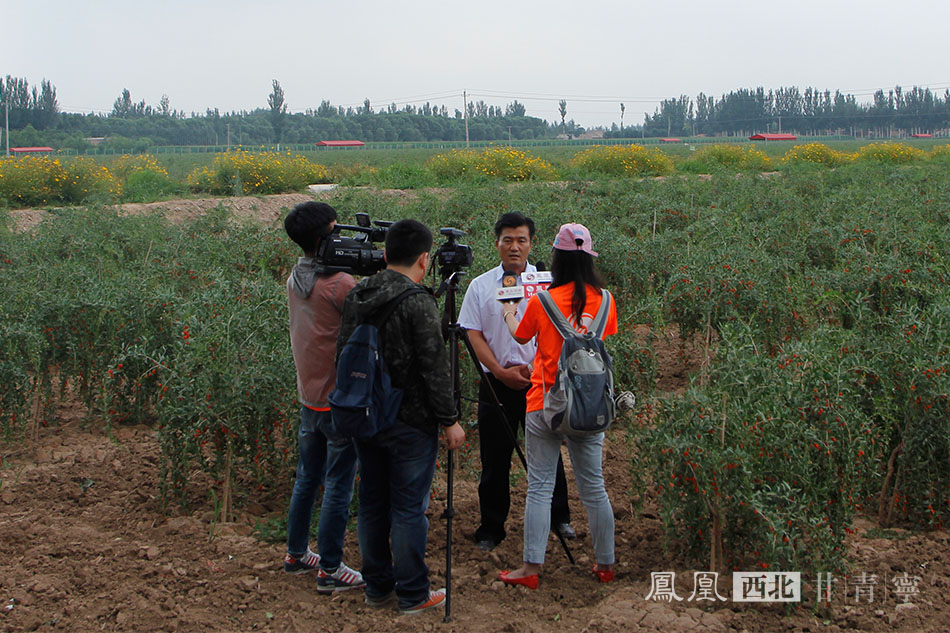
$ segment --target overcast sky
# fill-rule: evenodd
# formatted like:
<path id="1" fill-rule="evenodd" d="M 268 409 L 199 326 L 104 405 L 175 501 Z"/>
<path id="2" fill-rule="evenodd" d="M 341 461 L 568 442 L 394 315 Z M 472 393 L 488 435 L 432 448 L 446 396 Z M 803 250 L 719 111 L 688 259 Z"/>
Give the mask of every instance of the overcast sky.
<path id="1" fill-rule="evenodd" d="M 33 85 L 46 78 L 54 84 L 62 111 L 107 112 L 125 87 L 134 99 L 155 106 L 166 93 L 173 109 L 202 113 L 210 107 L 225 112 L 265 107 L 273 78 L 281 83 L 290 112 L 302 112 L 326 99 L 335 105 L 360 105 L 368 97 L 375 110 L 387 105 L 426 102 L 461 109 L 463 90 L 473 99 L 502 106 L 516 99 L 525 104 L 528 114 L 552 121 L 558 119 L 558 100 L 567 99 L 569 118 L 586 127 L 620 122 L 620 103 L 625 102 L 624 124 L 640 123 L 665 98 L 703 93 L 717 97 L 738 88 L 795 86 L 847 91 L 865 102 L 877 88 L 925 86 L 941 94 L 950 86 L 946 32 L 950 25 L 950 2 L 936 0 L 864 1 L 806 0 L 779 3 L 766 0 L 546 0 L 484 0 L 477 2 L 406 0 L 273 0 L 257 2 L 246 0 L 1 0 L 0 75 L 26 78 Z"/>

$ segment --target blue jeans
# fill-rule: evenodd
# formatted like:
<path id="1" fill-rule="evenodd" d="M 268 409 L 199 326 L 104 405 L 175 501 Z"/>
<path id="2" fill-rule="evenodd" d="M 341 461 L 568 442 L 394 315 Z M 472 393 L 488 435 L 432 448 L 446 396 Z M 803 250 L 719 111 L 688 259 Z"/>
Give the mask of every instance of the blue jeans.
<path id="1" fill-rule="evenodd" d="M 366 597 L 377 600 L 395 590 L 400 608 L 409 608 L 427 600 L 429 596 L 429 570 L 425 562 L 425 556 L 429 523 L 426 515 L 438 448 L 438 436 L 425 433 L 401 422 L 369 440 L 356 442 L 361 468 L 361 482 L 359 488 L 358 534 L 363 566 L 361 571 L 366 582 Z"/>
<path id="2" fill-rule="evenodd" d="M 605 488 L 602 470 L 602 449 L 604 434 L 580 436 L 554 434 L 542 418 L 541 411 L 532 411 L 526 415 L 526 451 L 528 488 L 525 513 L 523 561 L 543 565 L 550 528 L 550 509 L 556 469 L 562 439 L 566 439 L 579 496 L 586 509 L 597 564 L 614 564 L 614 518 L 611 505 Z"/>
<path id="3" fill-rule="evenodd" d="M 298 465 L 288 513 L 288 553 L 297 559 L 307 552 L 313 507 L 321 484 L 324 488 L 318 532 L 318 553 L 321 557 L 320 566 L 326 570 L 334 570 L 341 564 L 346 525 L 349 517 L 349 505 L 352 497 L 357 458 L 355 447 L 352 441 L 339 439 L 328 435 L 330 416 L 330 411 L 316 411 L 302 406 L 300 427 L 298 433 Z"/>

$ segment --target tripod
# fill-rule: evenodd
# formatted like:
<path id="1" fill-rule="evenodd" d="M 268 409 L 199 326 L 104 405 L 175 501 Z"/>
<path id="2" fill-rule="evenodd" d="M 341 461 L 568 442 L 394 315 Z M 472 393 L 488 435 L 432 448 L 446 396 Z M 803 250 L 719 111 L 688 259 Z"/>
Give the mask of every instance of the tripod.
<path id="1" fill-rule="evenodd" d="M 457 323 L 456 294 L 460 277 L 465 273 L 460 270 L 449 271 L 443 267 L 442 274 L 443 280 L 435 294 L 437 297 L 447 291 L 443 314 L 443 323 L 444 333 L 449 345 L 451 370 L 456 419 L 461 419 L 461 384 L 459 366 L 458 340 L 460 328 Z M 455 514 L 453 495 L 454 485 L 454 450 L 449 450 L 447 458 L 447 486 L 446 505 L 441 517 L 446 520 L 446 590 L 444 622 L 451 622 L 451 608 L 452 586 L 451 580 L 452 560 L 452 524 Z"/>
<path id="2" fill-rule="evenodd" d="M 443 267 L 442 274 L 443 280 L 435 295 L 438 297 L 447 292 L 443 312 L 443 330 L 449 346 L 455 408 L 457 418 L 461 419 L 461 382 L 459 364 L 459 339 L 463 341 L 483 383 L 487 385 L 495 406 L 500 414 L 506 431 L 522 464 L 527 472 L 527 462 L 515 432 L 511 427 L 498 397 L 470 342 L 466 330 L 457 323 L 456 296 L 459 281 L 464 272 L 460 270 L 448 270 Z M 452 523 L 455 513 L 453 502 L 454 462 L 454 451 L 449 450 L 447 461 L 447 491 L 446 506 L 441 516 L 446 522 L 446 601 L 444 622 L 449 622 L 451 618 L 451 571 Z M 574 565 L 575 561 L 564 537 L 559 531 L 554 530 L 570 563 Z"/>

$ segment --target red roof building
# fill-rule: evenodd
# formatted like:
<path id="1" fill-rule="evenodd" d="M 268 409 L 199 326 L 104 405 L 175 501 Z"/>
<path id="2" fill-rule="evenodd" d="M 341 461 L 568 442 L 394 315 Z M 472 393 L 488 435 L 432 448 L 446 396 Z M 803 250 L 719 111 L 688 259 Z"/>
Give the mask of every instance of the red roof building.
<path id="1" fill-rule="evenodd" d="M 10 152 L 18 154 L 33 153 L 45 153 L 54 152 L 53 148 L 49 147 L 14 147 L 10 148 Z"/>
<path id="2" fill-rule="evenodd" d="M 357 140 L 337 140 L 335 141 L 321 141 L 316 143 L 316 146 L 321 147 L 361 147 L 365 145 L 364 142 Z"/>
<path id="3" fill-rule="evenodd" d="M 932 138 L 932 134 L 924 133 L 917 133 L 910 135 L 912 139 L 913 138 Z"/>
<path id="4" fill-rule="evenodd" d="M 661 137 L 660 142 L 665 143 L 677 143 L 682 142 L 680 138 L 662 138 Z"/>
<path id="5" fill-rule="evenodd" d="M 749 137 L 749 140 L 758 141 L 756 140 L 773 141 L 778 141 L 797 140 L 796 136 L 791 134 L 777 133 L 759 133 Z"/>

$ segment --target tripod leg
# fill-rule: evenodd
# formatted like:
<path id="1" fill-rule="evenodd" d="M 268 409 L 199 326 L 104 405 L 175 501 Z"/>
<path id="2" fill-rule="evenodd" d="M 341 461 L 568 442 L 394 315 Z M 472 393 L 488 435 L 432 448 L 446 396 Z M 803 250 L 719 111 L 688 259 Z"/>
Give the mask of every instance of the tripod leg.
<path id="1" fill-rule="evenodd" d="M 455 513 L 453 499 L 454 459 L 455 450 L 449 450 L 447 460 L 447 492 L 446 507 L 443 513 L 446 523 L 446 587 L 445 612 L 443 622 L 451 622 L 451 602 L 452 596 L 451 587 L 452 565 L 452 555 L 451 557 L 453 537 L 452 524 Z"/>
<path id="2" fill-rule="evenodd" d="M 502 418 L 503 426 L 508 434 L 511 441 L 523 466 L 527 471 L 527 461 L 516 434 L 512 429 L 498 397 L 486 373 L 478 360 L 475 352 L 464 329 L 461 328 L 460 337 L 464 342 L 469 353 L 470 357 L 473 361 L 479 373 L 480 378 L 487 386 L 492 398 L 493 404 L 499 412 Z"/>

